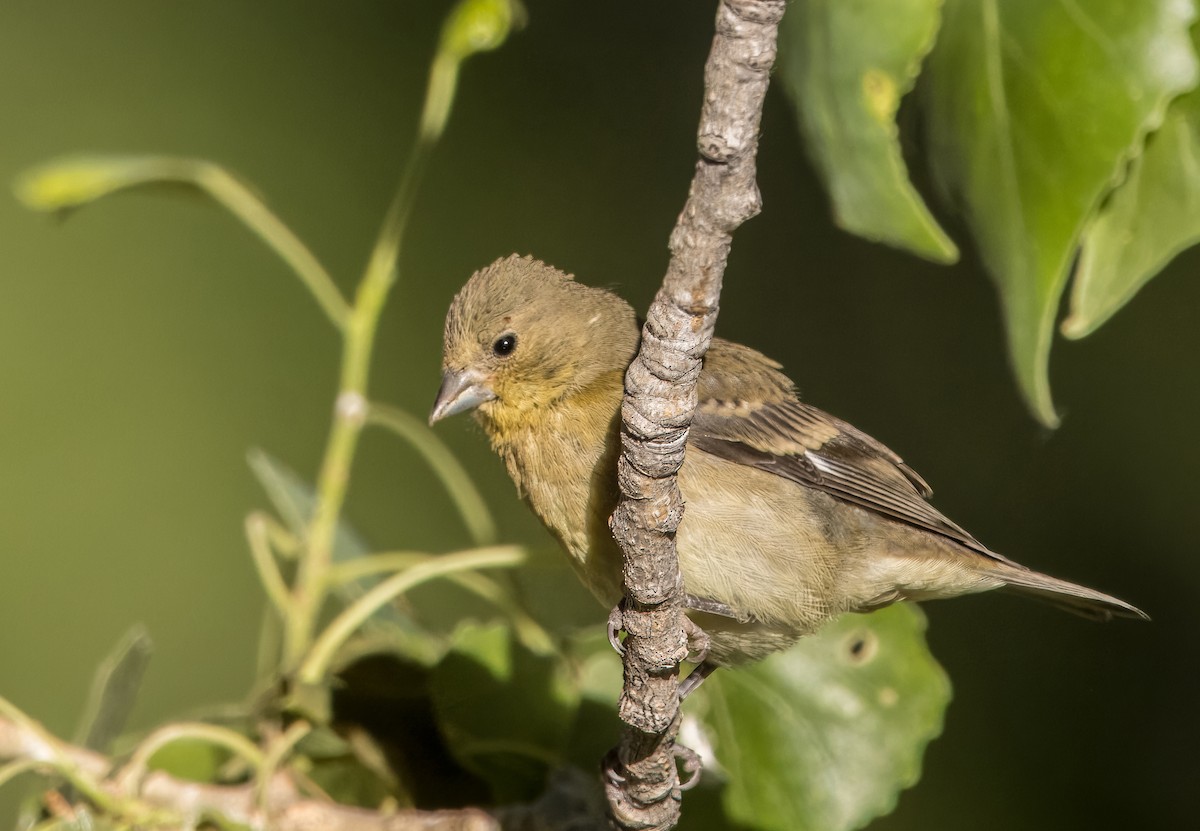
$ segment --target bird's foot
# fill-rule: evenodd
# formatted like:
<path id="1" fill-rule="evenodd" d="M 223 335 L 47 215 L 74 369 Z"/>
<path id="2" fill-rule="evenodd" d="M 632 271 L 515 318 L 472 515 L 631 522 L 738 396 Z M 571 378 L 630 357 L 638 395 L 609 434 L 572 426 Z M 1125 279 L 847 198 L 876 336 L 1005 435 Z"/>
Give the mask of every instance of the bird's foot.
<path id="1" fill-rule="evenodd" d="M 620 635 L 623 630 L 623 608 L 624 602 L 623 600 L 610 610 L 607 622 L 607 634 L 609 642 L 611 646 L 617 654 L 623 657 L 625 653 L 625 648 L 620 637 Z"/>
<path id="2" fill-rule="evenodd" d="M 703 763 L 699 754 L 694 750 L 683 745 L 675 744 L 672 750 L 680 770 L 679 785 L 680 791 L 686 791 L 696 786 L 700 781 L 703 768 Z"/>
<path id="3" fill-rule="evenodd" d="M 697 752 L 683 745 L 674 744 L 671 750 L 680 771 L 679 782 L 679 789 L 683 791 L 691 789 L 699 783 L 703 769 L 702 759 Z M 628 779 L 621 771 L 622 766 L 617 748 L 612 748 L 603 758 L 601 762 L 602 776 L 607 788 L 620 788 Z"/>
<path id="4" fill-rule="evenodd" d="M 615 746 L 605 754 L 601 761 L 601 770 L 604 781 L 608 787 L 614 788 L 618 788 L 625 783 L 626 778 L 621 771 L 622 765 L 619 756 L 618 750 Z"/>
<path id="5" fill-rule="evenodd" d="M 709 636 L 701 627 L 689 618 L 684 615 L 684 628 L 688 646 L 688 660 L 693 663 L 702 664 L 708 659 L 711 642 Z"/>

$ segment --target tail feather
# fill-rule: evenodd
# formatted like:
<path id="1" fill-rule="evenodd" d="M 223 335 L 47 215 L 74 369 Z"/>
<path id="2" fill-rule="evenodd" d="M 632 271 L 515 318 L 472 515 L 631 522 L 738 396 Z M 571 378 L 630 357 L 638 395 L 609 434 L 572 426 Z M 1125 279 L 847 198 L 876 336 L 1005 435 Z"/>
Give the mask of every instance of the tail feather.
<path id="1" fill-rule="evenodd" d="M 1149 615 L 1131 604 L 1099 591 L 1027 569 L 1006 566 L 1000 570 L 1000 576 L 1009 587 L 1023 595 L 1047 602 L 1063 610 L 1097 621 L 1107 621 L 1116 617 L 1149 620 Z"/>

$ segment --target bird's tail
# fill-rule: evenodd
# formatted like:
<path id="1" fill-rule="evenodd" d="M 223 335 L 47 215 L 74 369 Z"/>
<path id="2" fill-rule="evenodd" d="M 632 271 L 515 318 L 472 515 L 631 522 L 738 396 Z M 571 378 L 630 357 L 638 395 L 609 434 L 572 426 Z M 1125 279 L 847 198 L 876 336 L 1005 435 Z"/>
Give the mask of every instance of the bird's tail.
<path id="1" fill-rule="evenodd" d="M 1020 594 L 1047 602 L 1059 608 L 1093 620 L 1106 621 L 1116 617 L 1149 620 L 1149 615 L 1132 605 L 1117 598 L 1095 590 L 1018 566 L 1003 564 L 998 570 L 998 575 L 1007 585 Z"/>

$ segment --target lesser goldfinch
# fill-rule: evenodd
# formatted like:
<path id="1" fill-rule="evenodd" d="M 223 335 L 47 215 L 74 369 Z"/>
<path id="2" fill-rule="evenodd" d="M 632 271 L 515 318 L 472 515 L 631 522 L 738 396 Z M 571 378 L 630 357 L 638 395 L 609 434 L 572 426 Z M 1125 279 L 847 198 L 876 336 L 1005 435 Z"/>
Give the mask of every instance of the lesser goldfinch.
<path id="1" fill-rule="evenodd" d="M 714 337 L 698 380 L 698 401 L 678 482 L 686 507 L 676 538 L 680 569 L 698 621 L 710 638 L 709 663 L 722 666 L 757 659 L 787 646 L 843 612 L 867 612 L 898 601 L 944 598 L 1006 586 L 1092 618 L 1146 617 L 1138 608 L 1109 595 L 1036 572 L 992 551 L 929 505 L 930 487 L 890 449 L 854 427 L 802 401 L 778 363 L 747 347 Z M 454 298 L 445 323 L 443 380 L 429 421 L 472 409 L 523 497 L 564 548 L 581 579 L 602 603 L 611 607 L 622 598 L 622 558 L 607 525 L 618 499 L 616 472 L 624 373 L 639 348 L 640 328 L 633 308 L 614 293 L 575 282 L 573 277 L 532 258 L 513 255 L 476 272 Z"/>

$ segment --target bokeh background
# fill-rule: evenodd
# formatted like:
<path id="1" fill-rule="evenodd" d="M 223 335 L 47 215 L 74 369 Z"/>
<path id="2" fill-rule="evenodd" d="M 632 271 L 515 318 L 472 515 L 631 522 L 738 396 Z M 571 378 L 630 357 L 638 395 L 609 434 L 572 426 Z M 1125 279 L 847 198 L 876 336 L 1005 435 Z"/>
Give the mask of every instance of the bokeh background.
<path id="1" fill-rule="evenodd" d="M 1094 625 L 1033 604 L 996 595 L 928 605 L 931 645 L 956 685 L 943 736 L 929 747 L 923 780 L 877 829 L 1081 829 L 1189 827 L 1200 770 L 1200 627 L 1193 606 L 1200 582 L 1197 472 L 1200 468 L 1200 254 L 1186 253 L 1095 337 L 1055 345 L 1051 374 L 1064 426 L 1049 434 L 1025 413 L 1008 372 L 996 298 L 969 247 L 960 266 L 940 268 L 845 235 L 833 227 L 778 89 L 768 97 L 759 167 L 766 210 L 736 235 L 718 331 L 782 360 L 809 400 L 876 434 L 933 482 L 938 506 L 992 547 L 1035 567 L 1111 591 L 1147 609 L 1155 622 Z M 158 647 L 135 719 L 141 727 L 243 695 L 251 682 L 261 599 L 240 530 L 246 512 L 267 505 L 244 461 L 247 448 L 262 447 L 311 478 L 323 445 L 334 389 L 339 342 L 315 305 L 277 258 L 227 215 L 198 199 L 132 194 L 82 211 L 62 226 L 0 197 L 0 693 L 65 735 L 73 732 L 95 664 L 134 622 L 146 623 Z M 70 152 L 171 153 L 216 159 L 252 181 L 349 290 L 363 265 L 411 142 L 428 62 L 447 3 L 122 0 L 118 3 L 0 3 L 0 182 L 45 159 Z M 437 387 L 441 321 L 452 294 L 473 270 L 509 252 L 532 253 L 646 307 L 666 267 L 666 239 L 689 182 L 711 7 L 678 0 L 630 5 L 528 2 L 530 24 L 501 50 L 468 63 L 455 112 L 421 194 L 373 368 L 373 396 L 424 415 Z M 353 479 L 348 517 L 377 548 L 454 549 L 468 542 L 447 500 L 411 451 L 384 433 L 368 432 Z M 547 544 L 478 432 L 465 418 L 437 428 L 475 474 L 498 515 L 505 540 Z"/>

